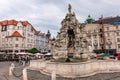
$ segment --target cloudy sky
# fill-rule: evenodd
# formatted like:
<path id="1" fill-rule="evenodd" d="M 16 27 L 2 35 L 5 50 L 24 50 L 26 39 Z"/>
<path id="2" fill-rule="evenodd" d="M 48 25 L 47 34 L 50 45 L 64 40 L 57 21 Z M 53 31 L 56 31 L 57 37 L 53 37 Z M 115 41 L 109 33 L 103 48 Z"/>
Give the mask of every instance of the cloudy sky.
<path id="1" fill-rule="evenodd" d="M 18 20 L 26 20 L 30 22 L 36 29 L 46 33 L 49 29 L 53 36 L 55 36 L 59 30 L 61 26 L 61 24 L 60 24 L 62 20 L 65 16 L 67 12 L 69 2 L 72 6 L 72 9 L 75 13 L 79 22 L 83 23 L 89 14 L 95 19 L 97 19 L 102 15 L 104 16 L 102 17 L 107 17 L 114 16 L 112 17 L 119 16 L 120 14 L 120 0 L 0 0 L 0 21 L 8 19 L 8 20 L 13 19 L 20 21 Z"/>

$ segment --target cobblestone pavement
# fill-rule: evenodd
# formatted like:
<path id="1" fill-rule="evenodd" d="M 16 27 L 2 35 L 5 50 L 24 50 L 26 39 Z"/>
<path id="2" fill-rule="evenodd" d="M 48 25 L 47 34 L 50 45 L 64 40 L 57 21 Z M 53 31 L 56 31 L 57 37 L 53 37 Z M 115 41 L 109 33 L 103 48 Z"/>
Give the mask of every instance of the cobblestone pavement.
<path id="1" fill-rule="evenodd" d="M 13 74 L 10 78 L 10 80 L 22 80 L 23 78 L 23 69 L 28 66 L 28 64 L 24 66 L 17 63 L 15 63 L 15 67 L 16 66 L 12 73 Z"/>
<path id="2" fill-rule="evenodd" d="M 55 80 L 120 80 L 120 73 L 118 72 L 114 73 L 102 73 L 96 74 L 92 76 L 80 78 L 69 78 L 57 77 L 57 79 Z M 51 80 L 51 77 L 43 74 L 38 71 L 28 70 L 27 74 L 28 72 L 28 80 Z"/>
<path id="3" fill-rule="evenodd" d="M 7 77 L 8 75 L 7 72 L 8 74 L 8 70 L 10 63 L 11 62 L 0 62 L 0 80 L 7 80 L 9 78 Z"/>
<path id="4" fill-rule="evenodd" d="M 13 76 L 9 76 L 9 68 L 12 63 L 14 63 L 17 68 L 15 69 L 15 73 L 16 75 L 20 75 L 22 71 L 23 67 L 24 66 L 17 64 L 19 63 L 8 61 L 2 61 L 4 62 L 0 62 L 0 80 L 22 80 L 22 78 L 20 77 L 18 78 Z M 19 68 L 19 69 L 18 70 L 18 68 Z M 16 72 L 17 72 L 17 73 L 16 74 Z"/>
<path id="5" fill-rule="evenodd" d="M 69 78 L 57 77 L 57 79 L 55 80 L 120 80 L 120 72 L 115 72 L 117 73 L 108 73 L 110 74 L 106 73 L 102 73 L 87 77 L 81 78 Z M 0 80 L 22 80 L 22 75 L 20 78 L 14 77 L 16 76 L 9 77 L 8 74 L 9 66 L 10 66 L 12 62 L 0 62 Z M 38 71 L 31 70 L 27 70 L 28 78 L 28 80 L 51 80 L 51 77 L 47 75 L 43 74 Z M 17 75 L 17 76 L 21 74 L 22 73 L 22 69 L 25 67 L 20 66 L 18 63 L 14 62 L 15 63 L 15 67 L 16 65 L 17 67 L 15 71 L 15 75 Z"/>

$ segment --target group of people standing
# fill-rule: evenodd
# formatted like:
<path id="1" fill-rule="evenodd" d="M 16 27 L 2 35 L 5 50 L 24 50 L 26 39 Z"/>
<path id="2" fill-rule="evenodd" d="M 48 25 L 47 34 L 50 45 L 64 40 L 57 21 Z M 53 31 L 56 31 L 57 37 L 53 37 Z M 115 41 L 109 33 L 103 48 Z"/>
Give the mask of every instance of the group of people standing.
<path id="1" fill-rule="evenodd" d="M 20 63 L 18 64 L 23 64 L 24 61 L 26 66 L 27 63 L 28 65 L 30 61 L 30 57 L 28 55 L 24 55 L 22 56 L 18 55 L 16 62 Z"/>

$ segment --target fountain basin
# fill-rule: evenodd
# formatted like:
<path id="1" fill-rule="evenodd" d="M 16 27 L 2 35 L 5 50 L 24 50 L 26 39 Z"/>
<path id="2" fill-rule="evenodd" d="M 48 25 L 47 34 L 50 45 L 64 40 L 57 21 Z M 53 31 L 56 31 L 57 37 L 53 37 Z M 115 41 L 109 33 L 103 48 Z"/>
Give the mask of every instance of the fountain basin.
<path id="1" fill-rule="evenodd" d="M 97 73 L 107 73 L 116 72 L 120 72 L 120 63 L 119 61 L 111 60 L 113 61 L 109 60 L 93 60 L 85 62 L 68 63 L 66 62 L 67 63 L 54 62 L 39 60 L 34 60 L 30 62 L 30 68 L 36 69 L 44 73 L 45 74 L 51 74 L 53 70 L 54 71 L 55 71 L 57 75 L 64 77 L 73 77 L 71 78 L 78 77 L 82 77 L 89 76 L 93 75 Z"/>

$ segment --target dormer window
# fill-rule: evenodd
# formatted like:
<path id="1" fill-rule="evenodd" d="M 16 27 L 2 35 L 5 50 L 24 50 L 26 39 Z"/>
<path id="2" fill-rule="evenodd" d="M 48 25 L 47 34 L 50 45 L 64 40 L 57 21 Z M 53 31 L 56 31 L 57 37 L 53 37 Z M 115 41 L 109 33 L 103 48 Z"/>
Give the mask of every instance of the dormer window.
<path id="1" fill-rule="evenodd" d="M 6 31 L 7 30 L 7 26 L 2 26 L 2 30 L 0 31 Z"/>
<path id="2" fill-rule="evenodd" d="M 19 25 L 18 28 L 19 30 Z"/>
<path id="3" fill-rule="evenodd" d="M 18 29 L 22 28 L 20 27 L 22 26 L 18 26 Z"/>

